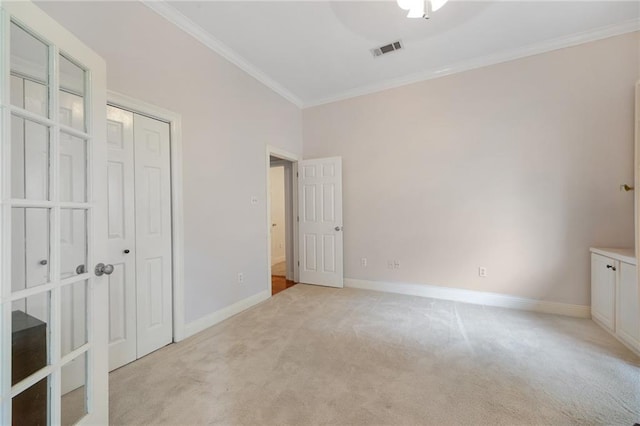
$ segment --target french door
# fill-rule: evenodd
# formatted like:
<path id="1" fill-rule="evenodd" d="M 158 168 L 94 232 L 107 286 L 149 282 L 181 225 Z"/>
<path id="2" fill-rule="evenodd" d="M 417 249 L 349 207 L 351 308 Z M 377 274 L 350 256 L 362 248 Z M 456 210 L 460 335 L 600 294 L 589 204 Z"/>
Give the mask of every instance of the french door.
<path id="1" fill-rule="evenodd" d="M 0 373 L 0 424 L 47 424 L 108 423 L 107 291 L 101 271 L 96 274 L 95 266 L 106 255 L 106 196 L 105 192 L 106 150 L 105 136 L 106 92 L 106 69 L 104 61 L 34 5 L 26 2 L 0 3 L 0 125 L 0 329 L 2 333 Z"/>

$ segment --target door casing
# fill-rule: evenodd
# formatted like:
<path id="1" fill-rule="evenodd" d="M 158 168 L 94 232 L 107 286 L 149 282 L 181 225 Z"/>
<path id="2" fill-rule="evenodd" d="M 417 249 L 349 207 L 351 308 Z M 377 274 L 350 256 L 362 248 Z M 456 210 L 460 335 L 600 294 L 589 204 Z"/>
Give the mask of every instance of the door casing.
<path id="1" fill-rule="evenodd" d="M 181 123 L 181 115 L 177 113 L 113 91 L 107 91 L 107 105 L 123 109 L 168 123 L 170 127 L 171 192 L 172 230 L 172 274 L 173 342 L 179 342 L 185 338 L 184 303 L 184 237 L 183 192 Z"/>

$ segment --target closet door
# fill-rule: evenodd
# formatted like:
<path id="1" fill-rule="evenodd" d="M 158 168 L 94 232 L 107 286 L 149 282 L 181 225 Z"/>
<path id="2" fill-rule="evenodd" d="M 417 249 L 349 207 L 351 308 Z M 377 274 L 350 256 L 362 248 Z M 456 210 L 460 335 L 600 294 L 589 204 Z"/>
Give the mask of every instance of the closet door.
<path id="1" fill-rule="evenodd" d="M 113 264 L 114 271 L 109 278 L 109 368 L 113 370 L 164 346 L 172 341 L 171 199 L 170 186 L 170 133 L 168 124 L 115 107 L 109 106 L 107 111 L 108 171 L 108 237 L 109 263 Z"/>
<path id="2" fill-rule="evenodd" d="M 135 186 L 136 246 L 137 328 L 138 343 L 136 356 L 141 357 L 171 342 L 172 338 L 172 269 L 171 246 L 171 198 L 170 175 L 170 129 L 167 123 L 136 114 L 134 115 Z"/>
<path id="3" fill-rule="evenodd" d="M 134 189 L 134 150 L 133 113 L 108 105 L 107 110 L 108 179 L 108 263 L 113 264 L 115 270 L 109 277 L 109 368 L 112 370 L 135 360 L 137 356 L 136 323 L 136 285 Z"/>

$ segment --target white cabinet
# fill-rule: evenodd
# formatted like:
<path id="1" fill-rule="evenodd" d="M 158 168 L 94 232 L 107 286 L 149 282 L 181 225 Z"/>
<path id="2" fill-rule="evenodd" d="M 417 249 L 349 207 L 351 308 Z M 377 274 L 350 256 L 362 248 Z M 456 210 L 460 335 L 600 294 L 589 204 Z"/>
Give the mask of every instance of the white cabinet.
<path id="1" fill-rule="evenodd" d="M 616 276 L 617 268 L 619 262 L 613 259 L 598 254 L 592 253 L 592 264 L 591 268 L 592 278 L 591 289 L 592 293 L 591 312 L 593 318 L 610 331 L 615 331 Z"/>
<path id="2" fill-rule="evenodd" d="M 639 296 L 636 270 L 636 266 L 621 262 L 620 263 L 619 277 L 618 282 L 616 304 L 616 332 L 621 339 L 630 344 L 640 348 L 640 317 Z"/>
<path id="3" fill-rule="evenodd" d="M 640 353 L 640 296 L 637 277 L 635 257 L 632 250 L 626 249 L 591 249 L 591 270 L 592 274 L 591 291 L 592 298 L 591 305 L 592 319 L 637 353 Z"/>

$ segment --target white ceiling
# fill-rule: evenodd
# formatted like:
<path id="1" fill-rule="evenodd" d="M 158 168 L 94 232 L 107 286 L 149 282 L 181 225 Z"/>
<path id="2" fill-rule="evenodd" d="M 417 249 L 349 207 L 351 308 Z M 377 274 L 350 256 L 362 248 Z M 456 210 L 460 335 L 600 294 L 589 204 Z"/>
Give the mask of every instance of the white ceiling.
<path id="1" fill-rule="evenodd" d="M 451 1 L 427 20 L 405 18 L 406 13 L 392 1 L 197 1 L 147 2 L 148 6 L 188 31 L 281 94 L 301 106 L 309 106 L 435 77 L 639 29 L 640 3 L 633 1 L 555 1 L 507 2 Z M 370 49 L 397 40 L 404 41 L 404 50 L 376 58 L 370 53 Z"/>

